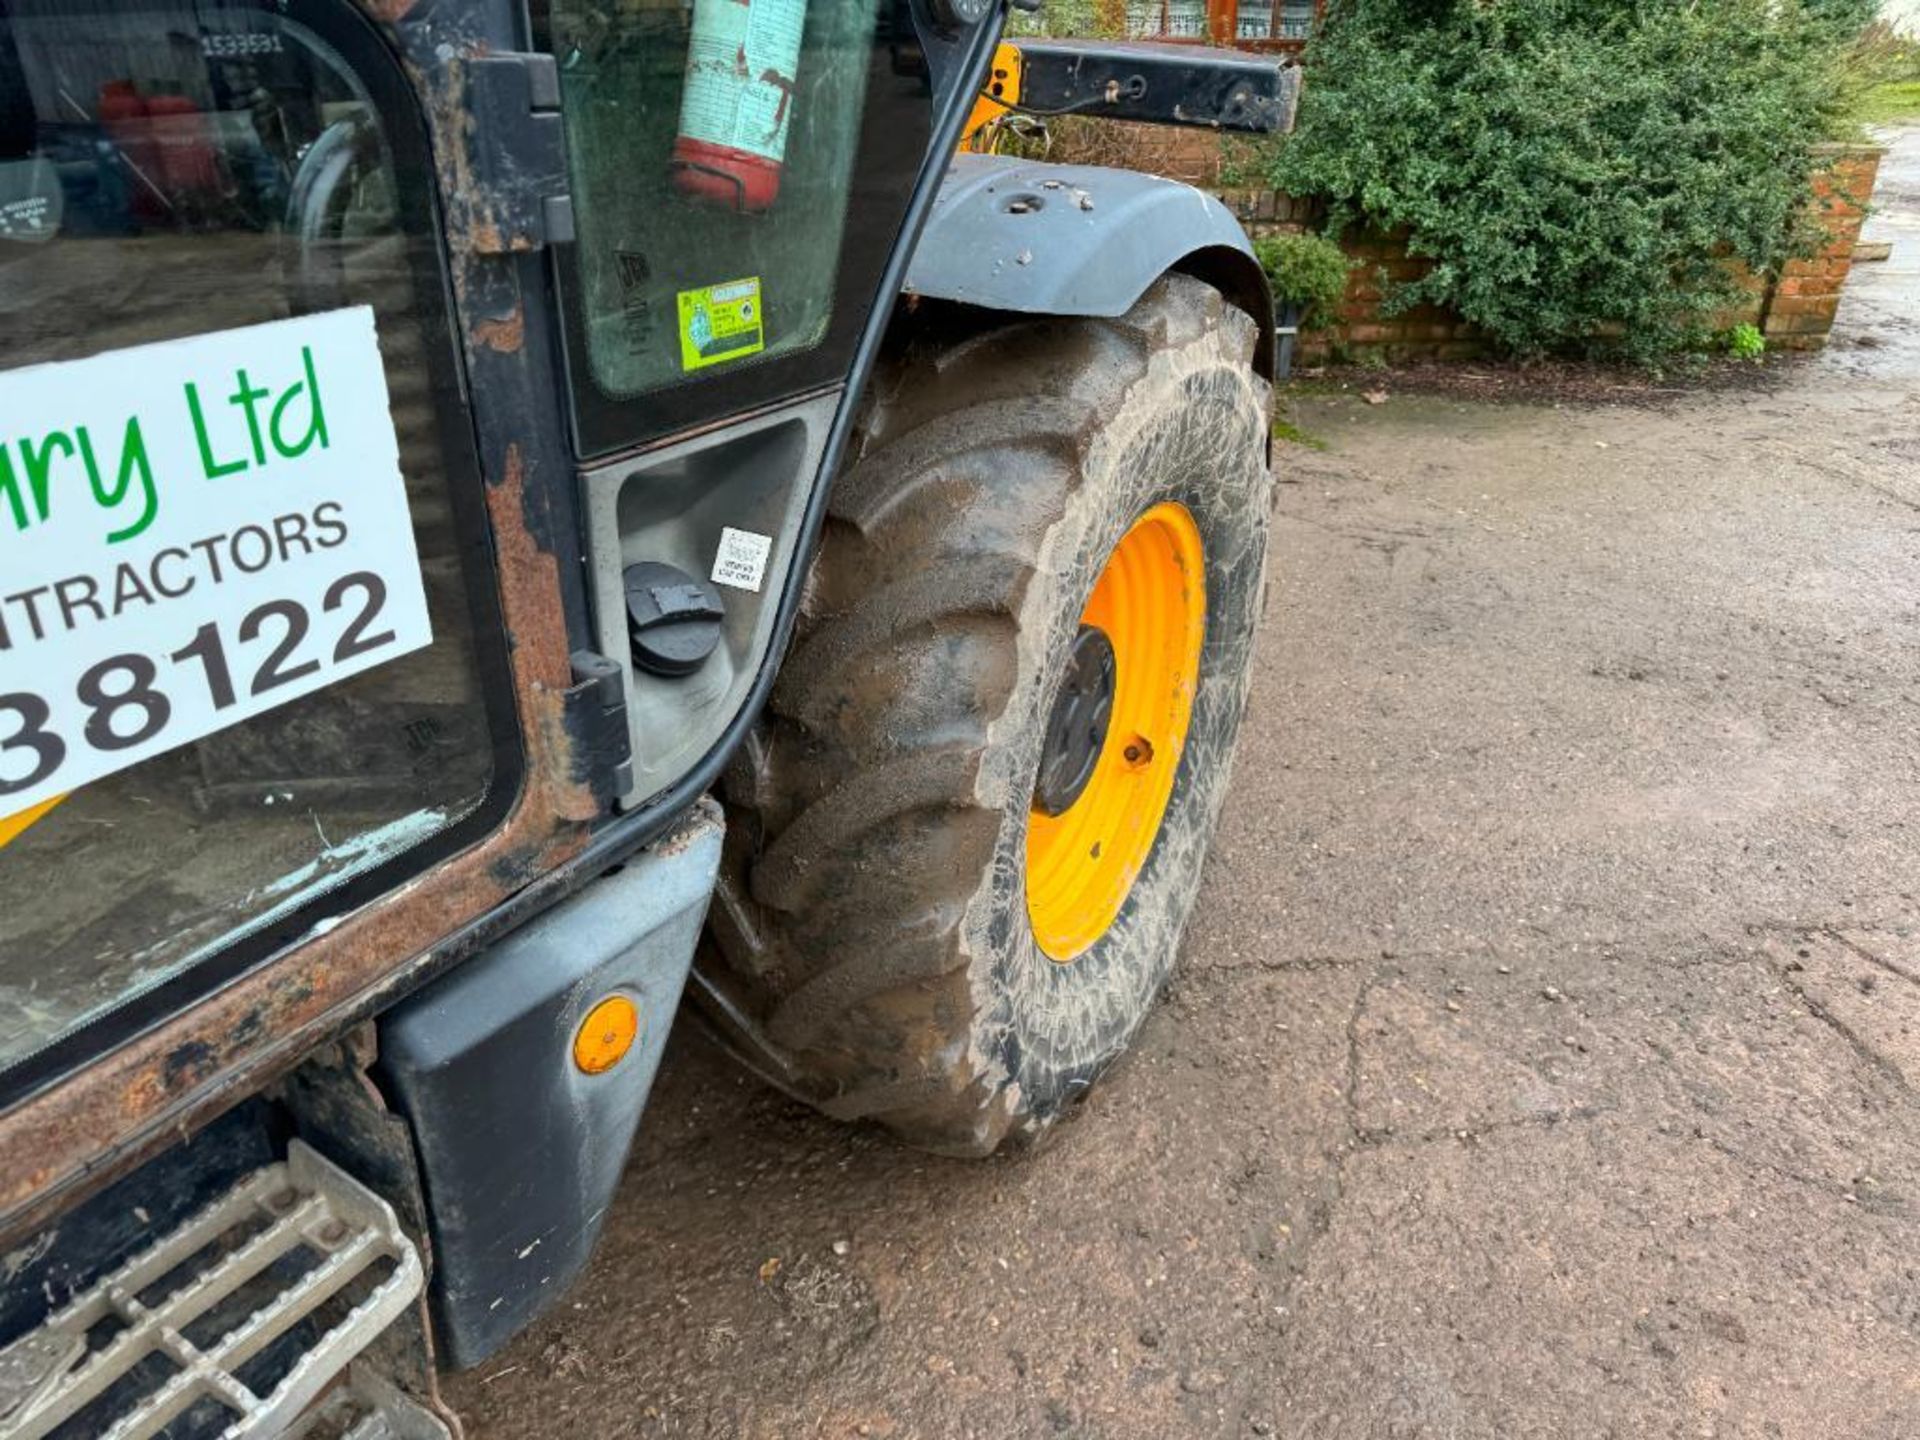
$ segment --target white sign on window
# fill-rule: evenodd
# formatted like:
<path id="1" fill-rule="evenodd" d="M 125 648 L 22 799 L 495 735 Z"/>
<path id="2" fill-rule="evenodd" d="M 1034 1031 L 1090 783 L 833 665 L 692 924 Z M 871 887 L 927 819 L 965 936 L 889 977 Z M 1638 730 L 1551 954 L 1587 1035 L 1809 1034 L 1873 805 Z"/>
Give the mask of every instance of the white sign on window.
<path id="1" fill-rule="evenodd" d="M 0 816 L 11 814 L 430 644 L 432 637 L 372 311 L 364 306 L 0 373 Z"/>

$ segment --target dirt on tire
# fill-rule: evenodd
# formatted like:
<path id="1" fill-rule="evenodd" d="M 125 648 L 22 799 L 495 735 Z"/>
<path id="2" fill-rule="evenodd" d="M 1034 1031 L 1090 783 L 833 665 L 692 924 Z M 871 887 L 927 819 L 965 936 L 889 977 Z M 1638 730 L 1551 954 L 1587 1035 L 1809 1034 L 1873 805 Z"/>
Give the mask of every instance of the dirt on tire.
<path id="1" fill-rule="evenodd" d="M 988 1154 L 1008 1135 L 1037 1136 L 1123 1050 L 1170 972 L 1221 801 L 1243 706 L 1263 585 L 1270 479 L 1265 456 L 1269 395 L 1253 369 L 1256 323 L 1198 280 L 1170 275 L 1121 318 L 927 326 L 877 385 L 848 470 L 838 482 L 795 643 L 763 722 L 726 777 L 730 843 L 704 967 L 721 1012 L 780 1085 L 838 1118 L 874 1118 L 915 1144 L 949 1154 Z M 1169 499 L 1186 507 L 1203 536 L 1207 625 L 1190 727 L 1162 830 L 1113 925 L 1069 966 L 1042 955 L 1028 926 L 1024 882 L 1025 823 L 1053 697 L 1088 594 L 1118 539 L 1146 509 Z"/>

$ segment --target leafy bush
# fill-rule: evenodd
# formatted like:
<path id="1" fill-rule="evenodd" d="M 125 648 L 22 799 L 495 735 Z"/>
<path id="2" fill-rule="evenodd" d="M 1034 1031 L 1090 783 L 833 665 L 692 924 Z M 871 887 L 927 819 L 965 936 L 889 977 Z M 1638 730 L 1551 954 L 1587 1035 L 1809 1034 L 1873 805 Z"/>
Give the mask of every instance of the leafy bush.
<path id="1" fill-rule="evenodd" d="M 1766 342 L 1762 331 L 1753 323 L 1743 322 L 1728 330 L 1725 337 L 1727 350 L 1734 359 L 1757 362 L 1763 358 L 1766 350 Z"/>
<path id="2" fill-rule="evenodd" d="M 1870 0 L 1334 0 L 1325 29 L 1311 46 L 1297 132 L 1274 150 L 1271 180 L 1292 194 L 1327 196 L 1333 223 L 1407 229 L 1412 252 L 1436 262 L 1428 277 L 1395 287 L 1388 304 L 1401 309 L 1425 301 L 1450 306 L 1512 352 L 1609 352 L 1649 362 L 1707 339 L 1715 312 L 1737 301 L 1729 257 L 1765 273 L 1815 241 L 1804 219 L 1816 144 L 1841 117 L 1841 63 L 1874 8 Z"/>
<path id="3" fill-rule="evenodd" d="M 1277 305 L 1294 305 L 1301 309 L 1303 322 L 1310 327 L 1329 323 L 1344 297 L 1348 275 L 1353 263 L 1336 242 L 1318 234 L 1287 233 L 1265 237 L 1255 242 L 1255 254 L 1269 278 Z"/>

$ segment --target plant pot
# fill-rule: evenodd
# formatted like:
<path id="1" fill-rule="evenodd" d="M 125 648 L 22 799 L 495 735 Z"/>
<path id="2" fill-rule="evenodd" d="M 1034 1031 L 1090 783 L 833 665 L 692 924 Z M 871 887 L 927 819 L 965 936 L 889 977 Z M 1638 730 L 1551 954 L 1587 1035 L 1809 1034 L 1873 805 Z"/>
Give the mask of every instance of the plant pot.
<path id="1" fill-rule="evenodd" d="M 1282 301 L 1276 303 L 1276 347 L 1274 377 L 1275 385 L 1282 384 L 1289 379 L 1299 332 L 1302 309 L 1297 303 Z"/>

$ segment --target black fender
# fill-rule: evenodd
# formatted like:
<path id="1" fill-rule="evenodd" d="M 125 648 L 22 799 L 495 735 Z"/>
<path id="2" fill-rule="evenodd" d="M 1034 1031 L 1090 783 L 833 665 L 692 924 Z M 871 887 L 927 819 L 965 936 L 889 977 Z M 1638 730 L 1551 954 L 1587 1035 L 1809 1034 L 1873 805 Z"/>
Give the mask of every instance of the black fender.
<path id="1" fill-rule="evenodd" d="M 1105 167 L 1043 163 L 991 155 L 961 154 L 952 161 L 907 269 L 903 291 L 908 304 L 920 296 L 1017 314 L 1114 318 L 1125 314 L 1157 278 L 1174 270 L 1208 282 L 1257 320 L 1262 334 L 1255 367 L 1264 378 L 1273 379 L 1275 324 L 1269 283 L 1239 222 L 1218 199 L 1190 185 L 1142 173 Z"/>

